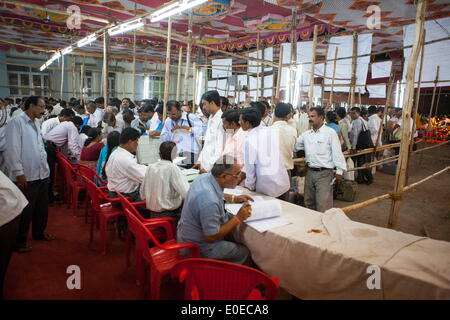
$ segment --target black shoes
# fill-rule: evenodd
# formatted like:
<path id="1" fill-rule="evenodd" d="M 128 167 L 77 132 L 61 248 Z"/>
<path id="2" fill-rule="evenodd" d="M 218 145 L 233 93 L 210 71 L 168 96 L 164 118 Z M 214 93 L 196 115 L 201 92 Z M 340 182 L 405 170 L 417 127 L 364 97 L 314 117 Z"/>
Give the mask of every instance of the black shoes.
<path id="1" fill-rule="evenodd" d="M 52 241 L 56 238 L 55 237 L 47 233 L 43 233 L 42 235 L 37 236 L 33 236 L 33 240 L 44 241 Z"/>

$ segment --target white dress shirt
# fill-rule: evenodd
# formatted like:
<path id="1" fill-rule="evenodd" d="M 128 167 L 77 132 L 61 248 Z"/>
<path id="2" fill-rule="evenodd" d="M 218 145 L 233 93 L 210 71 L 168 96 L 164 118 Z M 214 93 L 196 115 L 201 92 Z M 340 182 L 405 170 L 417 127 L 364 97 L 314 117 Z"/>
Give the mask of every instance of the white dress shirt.
<path id="1" fill-rule="evenodd" d="M 107 125 L 105 122 L 102 122 L 103 127 L 102 132 L 104 138 L 107 138 L 107 135 L 112 132 L 115 131 L 121 133 L 125 127 L 125 123 L 122 119 L 118 119 L 116 116 L 116 121 L 114 126 Z"/>
<path id="2" fill-rule="evenodd" d="M 146 201 L 146 208 L 155 212 L 172 211 L 179 208 L 185 198 L 189 188 L 189 184 L 187 178 L 176 165 L 169 161 L 165 160 L 161 160 L 148 166 L 145 176 L 143 184 L 141 185 L 140 192 L 141 199 Z"/>
<path id="3" fill-rule="evenodd" d="M 41 130 L 41 134 L 44 136 L 54 128 L 61 123 L 60 122 L 58 115 L 57 117 L 56 117 L 46 120 L 42 123 Z"/>
<path id="4" fill-rule="evenodd" d="M 382 119 L 376 114 L 374 114 L 369 117 L 368 126 L 369 129 L 371 134 L 372 141 L 374 145 L 377 145 L 378 132 L 380 128 L 380 123 L 381 125 Z M 378 145 L 381 145 L 381 135 L 380 133 L 380 138 L 378 142 Z"/>
<path id="5" fill-rule="evenodd" d="M 81 149 L 79 143 L 79 134 L 78 130 L 72 121 L 64 121 L 58 125 L 45 135 L 44 136 L 44 140 L 53 142 L 57 147 L 62 148 L 67 144 L 68 150 L 70 151 L 70 155 L 78 160 L 79 160 L 81 153 Z"/>
<path id="6" fill-rule="evenodd" d="M 107 187 L 110 191 L 124 193 L 130 193 L 136 191 L 140 185 L 144 180 L 146 170 L 146 166 L 137 163 L 136 157 L 126 150 L 119 146 L 115 151 L 112 152 L 106 165 L 105 170 L 108 180 Z"/>
<path id="7" fill-rule="evenodd" d="M 215 163 L 219 158 L 222 154 L 224 146 L 225 132 L 223 126 L 222 119 L 221 119 L 223 112 L 219 109 L 214 116 L 210 115 L 205 136 L 203 148 L 198 159 L 201 164 L 201 167 L 207 171 L 210 171 Z"/>
<path id="8" fill-rule="evenodd" d="M 26 206 L 28 202 L 26 198 L 18 187 L 4 174 L 0 170 L 0 227 L 7 224 L 18 216 Z"/>
<path id="9" fill-rule="evenodd" d="M 277 130 L 261 125 L 248 131 L 244 144 L 244 163 L 246 175 L 245 186 L 250 190 L 274 197 L 278 197 L 288 191 L 290 187 L 289 177 L 279 150 L 279 138 Z"/>
<path id="10" fill-rule="evenodd" d="M 87 124 L 88 125 L 91 127 L 92 127 L 96 128 L 98 125 L 103 119 L 104 112 L 102 109 L 98 108 L 97 108 L 93 114 L 89 113 L 88 112 L 89 118 L 89 120 Z"/>
<path id="11" fill-rule="evenodd" d="M 297 136 L 299 136 L 308 130 L 309 130 L 309 116 L 307 112 L 300 112 L 298 117 L 297 124 Z"/>
<path id="12" fill-rule="evenodd" d="M 59 103 L 57 104 L 54 106 L 53 105 L 53 109 L 51 113 L 49 114 L 52 115 L 59 115 L 63 108 Z"/>
<path id="13" fill-rule="evenodd" d="M 223 154 L 224 155 L 230 155 L 237 160 L 238 164 L 244 165 L 243 154 L 243 150 L 245 138 L 248 132 L 243 130 L 242 128 L 239 128 L 236 132 L 232 133 L 227 132 L 226 135 L 227 139 L 224 147 Z"/>
<path id="14" fill-rule="evenodd" d="M 312 128 L 304 133 L 297 139 L 296 150 L 305 150 L 305 156 L 308 166 L 314 168 L 327 168 L 331 169 L 336 168 L 336 173 L 340 175 L 347 169 L 346 162 L 343 153 L 342 154 L 340 143 L 336 131 L 324 124 L 321 128 L 315 131 Z"/>
<path id="15" fill-rule="evenodd" d="M 297 139 L 297 130 L 291 126 L 284 120 L 276 121 L 271 127 L 278 131 L 280 152 L 282 156 L 285 166 L 287 170 L 292 170 L 294 167 L 293 158 L 293 154 L 295 147 Z"/>

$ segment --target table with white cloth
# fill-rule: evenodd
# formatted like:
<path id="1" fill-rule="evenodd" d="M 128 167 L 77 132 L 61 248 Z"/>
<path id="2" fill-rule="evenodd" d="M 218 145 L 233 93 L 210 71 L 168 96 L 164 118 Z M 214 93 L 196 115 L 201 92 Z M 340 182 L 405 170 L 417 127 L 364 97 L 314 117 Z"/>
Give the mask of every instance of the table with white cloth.
<path id="1" fill-rule="evenodd" d="M 450 243 L 416 236 L 388 229 L 352 221 L 339 209 L 331 209 L 324 214 L 280 200 L 282 208 L 281 216 L 293 223 L 260 233 L 244 223 L 239 226 L 237 232 L 238 239 L 250 249 L 253 260 L 263 272 L 279 279 L 279 285 L 291 294 L 302 299 L 450 299 Z M 381 289 L 373 288 L 373 277 L 378 266 L 380 271 Z M 244 194 L 259 195 L 244 188 L 238 187 Z M 262 196 L 266 199 L 274 199 L 267 196 Z"/>

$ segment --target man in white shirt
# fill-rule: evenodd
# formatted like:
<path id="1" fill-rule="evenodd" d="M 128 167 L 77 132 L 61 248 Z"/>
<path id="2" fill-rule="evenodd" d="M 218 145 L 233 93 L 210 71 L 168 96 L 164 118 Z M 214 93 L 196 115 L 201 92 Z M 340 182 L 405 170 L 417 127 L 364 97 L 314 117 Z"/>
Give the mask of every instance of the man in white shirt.
<path id="1" fill-rule="evenodd" d="M 71 160 L 75 161 L 79 161 L 81 153 L 81 149 L 79 145 L 79 129 L 82 124 L 82 120 L 78 117 L 74 117 L 71 121 L 62 122 L 45 135 L 44 136 L 44 140 L 48 142 L 54 143 L 55 147 L 62 149 L 62 152 L 66 154 Z"/>
<path id="2" fill-rule="evenodd" d="M 54 128 L 61 123 L 65 121 L 70 121 L 75 115 L 74 111 L 70 109 L 62 109 L 58 116 L 49 119 L 43 122 L 41 128 L 41 134 L 44 136 Z"/>
<path id="3" fill-rule="evenodd" d="M 241 127 L 244 131 L 248 131 L 244 144 L 244 164 L 246 176 L 245 183 L 245 187 L 250 190 L 274 197 L 280 197 L 290 190 L 290 185 L 289 177 L 287 172 L 280 152 L 278 132 L 270 127 L 266 127 L 261 124 L 261 113 L 255 108 L 251 107 L 242 110 L 240 117 L 240 123 Z"/>
<path id="4" fill-rule="evenodd" d="M 220 107 L 220 98 L 219 94 L 215 89 L 204 93 L 201 99 L 201 102 L 204 109 L 209 114 L 209 118 L 205 135 L 203 148 L 199 156 L 198 161 L 194 168 L 201 169 L 202 172 L 207 172 L 211 170 L 214 164 L 221 155 L 223 151 L 224 145 L 225 133 L 221 118 L 223 113 Z"/>
<path id="5" fill-rule="evenodd" d="M 87 115 L 89 119 L 87 123 L 90 127 L 96 128 L 101 121 L 102 121 L 104 113 L 102 109 L 97 108 L 96 104 L 93 102 L 89 102 L 87 106 L 88 115 Z"/>
<path id="6" fill-rule="evenodd" d="M 354 154 L 358 151 L 371 146 L 369 145 L 365 146 L 361 146 L 361 140 L 358 145 L 358 142 L 360 134 L 363 130 L 368 130 L 368 125 L 366 125 L 365 121 L 360 115 L 362 110 L 358 107 L 352 107 L 350 113 L 352 120 L 352 124 L 350 133 L 349 137 L 352 145 L 352 149 L 350 150 L 350 154 Z M 356 181 L 360 184 L 365 183 L 369 185 L 373 183 L 373 179 L 372 170 L 368 168 L 357 171 L 356 176 Z M 362 167 L 366 163 L 371 163 L 371 154 L 364 154 L 353 157 L 353 161 L 354 161 L 357 167 Z M 367 142 L 371 143 L 371 139 Z"/>
<path id="7" fill-rule="evenodd" d="M 0 300 L 3 300 L 3 285 L 6 273 L 8 267 L 12 252 L 14 248 L 18 234 L 22 210 L 27 206 L 28 201 L 19 188 L 5 175 L 0 170 L 0 245 Z"/>
<path id="8" fill-rule="evenodd" d="M 378 131 L 383 129 L 379 127 L 382 121 L 381 117 L 383 113 L 383 108 L 381 107 L 377 108 L 376 106 L 370 106 L 368 110 L 369 114 L 369 116 L 368 127 L 370 131 L 373 144 L 376 145 L 380 146 L 381 144 L 381 137 L 382 137 L 381 133 L 380 133 L 378 141 L 377 142 L 378 135 Z"/>
<path id="9" fill-rule="evenodd" d="M 132 198 L 132 202 L 137 202 L 142 201 L 139 194 L 140 186 L 144 180 L 146 169 L 147 169 L 145 165 L 138 164 L 136 158 L 133 154 L 137 149 L 139 139 L 141 135 L 138 131 L 132 128 L 125 128 L 120 135 L 120 146 L 114 151 L 111 154 L 106 165 L 105 170 L 108 182 L 107 186 L 111 197 L 116 198 L 116 192 L 119 192 L 125 196 Z"/>
<path id="10" fill-rule="evenodd" d="M 309 117 L 308 113 L 306 109 L 306 106 L 302 106 L 301 108 L 300 106 L 300 110 L 297 122 L 297 136 L 299 136 L 308 130 L 309 130 Z"/>
<path id="11" fill-rule="evenodd" d="M 343 154 L 341 150 L 339 139 L 335 131 L 324 124 L 325 115 L 322 108 L 311 108 L 309 115 L 312 128 L 304 133 L 297 139 L 296 150 L 305 150 L 305 158 L 308 168 L 305 180 L 305 192 L 304 196 L 305 206 L 310 209 L 324 212 L 333 207 L 333 179 L 340 180 L 344 171 L 346 170 L 346 162 Z M 336 174 L 332 173 L 334 168 L 336 168 Z"/>
<path id="12" fill-rule="evenodd" d="M 142 200 L 145 200 L 147 209 L 151 210 L 150 218 L 171 217 L 178 220 L 180 216 L 183 201 L 186 197 L 189 188 L 189 184 L 186 176 L 181 171 L 179 167 L 175 165 L 172 161 L 178 154 L 176 144 L 171 141 L 166 141 L 161 144 L 159 148 L 159 153 L 161 160 L 148 166 L 143 183 L 140 189 L 140 196 Z"/>
<path id="13" fill-rule="evenodd" d="M 138 118 L 132 121 L 131 126 L 133 128 L 140 131 L 142 135 L 148 131 L 149 129 L 150 131 L 151 124 L 151 120 L 155 112 L 154 108 L 148 101 L 145 105 L 138 110 L 138 114 L 139 114 Z"/>
<path id="14" fill-rule="evenodd" d="M 103 136 L 106 137 L 110 133 L 114 131 L 121 133 L 125 127 L 125 124 L 123 120 L 117 118 L 113 113 L 107 112 L 106 112 L 103 117 L 102 126 L 103 126 L 102 131 Z"/>

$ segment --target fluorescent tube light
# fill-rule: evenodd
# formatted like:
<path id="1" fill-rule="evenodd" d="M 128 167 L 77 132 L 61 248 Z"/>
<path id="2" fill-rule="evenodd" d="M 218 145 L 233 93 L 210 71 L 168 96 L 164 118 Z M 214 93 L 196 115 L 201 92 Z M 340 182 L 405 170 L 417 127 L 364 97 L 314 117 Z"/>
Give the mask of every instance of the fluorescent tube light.
<path id="1" fill-rule="evenodd" d="M 65 55 L 71 53 L 73 51 L 73 47 L 71 46 L 68 47 L 62 50 L 62 55 Z"/>
<path id="2" fill-rule="evenodd" d="M 140 18 L 135 20 L 134 20 L 116 26 L 109 29 L 108 30 L 109 35 L 112 36 L 130 31 L 141 27 L 144 26 L 144 21 Z"/>
<path id="3" fill-rule="evenodd" d="M 45 70 L 47 67 L 47 63 L 44 63 L 40 68 L 40 70 L 41 72 Z"/>
<path id="4" fill-rule="evenodd" d="M 97 40 L 97 37 L 95 33 L 94 33 L 78 41 L 77 45 L 78 47 L 82 47 L 91 43 Z"/>
<path id="5" fill-rule="evenodd" d="M 181 12 L 189 9 L 204 3 L 208 1 L 209 0 L 195 0 L 191 1 L 185 0 L 181 0 L 177 3 L 174 3 L 160 9 L 156 11 L 152 14 L 150 15 L 151 21 L 152 22 L 156 22 L 164 19 L 170 16 L 172 16 Z M 170 10 L 167 8 L 171 6 Z M 176 6 L 174 5 L 179 4 Z"/>

